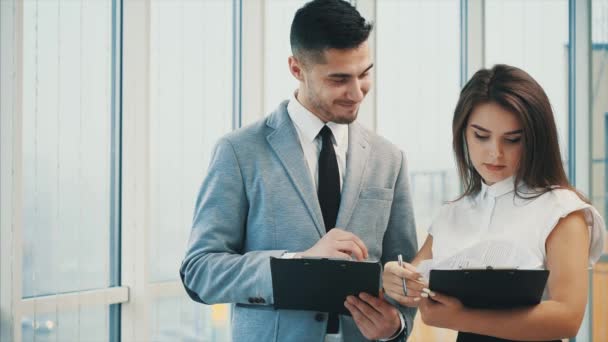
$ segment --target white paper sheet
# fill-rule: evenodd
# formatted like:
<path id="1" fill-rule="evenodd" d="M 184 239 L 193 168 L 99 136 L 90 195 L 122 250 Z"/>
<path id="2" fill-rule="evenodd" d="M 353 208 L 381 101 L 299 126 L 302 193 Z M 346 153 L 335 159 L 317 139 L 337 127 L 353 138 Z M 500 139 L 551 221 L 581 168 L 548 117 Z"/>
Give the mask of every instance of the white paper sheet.
<path id="1" fill-rule="evenodd" d="M 490 240 L 484 241 L 465 249 L 458 253 L 450 257 L 440 260 L 431 259 L 422 261 L 417 267 L 418 272 L 428 281 L 430 277 L 430 270 L 435 269 L 449 270 L 456 269 L 483 269 L 487 268 L 502 269 L 506 268 L 519 269 L 538 269 L 543 267 L 535 261 L 535 256 L 528 250 L 510 241 L 502 240 Z"/>

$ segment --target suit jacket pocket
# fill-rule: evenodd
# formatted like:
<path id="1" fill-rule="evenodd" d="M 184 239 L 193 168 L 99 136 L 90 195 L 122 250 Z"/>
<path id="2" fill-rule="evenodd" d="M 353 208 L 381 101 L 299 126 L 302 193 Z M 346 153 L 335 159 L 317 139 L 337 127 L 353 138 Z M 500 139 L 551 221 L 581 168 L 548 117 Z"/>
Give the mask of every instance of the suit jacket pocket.
<path id="1" fill-rule="evenodd" d="M 393 197 L 393 189 L 376 187 L 368 187 L 362 189 L 355 207 L 348 227 L 349 231 L 353 232 L 365 242 L 371 259 L 379 260 L 382 253 L 382 249 L 381 238 L 384 234 L 390 214 Z"/>
<path id="2" fill-rule="evenodd" d="M 393 200 L 394 193 L 393 189 L 386 188 L 372 187 L 368 187 L 361 190 L 359 198 L 362 199 L 371 199 L 389 201 Z"/>

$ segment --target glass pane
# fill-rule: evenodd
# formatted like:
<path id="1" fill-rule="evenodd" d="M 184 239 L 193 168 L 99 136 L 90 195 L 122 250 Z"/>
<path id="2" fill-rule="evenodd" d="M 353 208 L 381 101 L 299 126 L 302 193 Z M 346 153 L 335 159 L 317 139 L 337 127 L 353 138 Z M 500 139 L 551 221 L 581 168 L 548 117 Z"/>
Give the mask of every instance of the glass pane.
<path id="1" fill-rule="evenodd" d="M 93 342 L 102 341 L 109 341 L 108 330 L 108 306 L 96 306 L 94 307 L 82 307 L 78 310 L 70 311 L 63 311 L 48 313 L 41 313 L 34 316 L 24 316 L 21 321 L 22 337 L 22 342 L 30 342 L 81 341 Z"/>
<path id="2" fill-rule="evenodd" d="M 184 255 L 192 218 L 195 198 L 206 171 L 213 145 L 224 134 L 232 129 L 232 18 L 233 2 L 221 0 L 196 1 L 153 0 L 151 4 L 150 55 L 150 234 L 147 262 L 150 280 L 154 282 L 173 280 L 178 280 L 178 268 Z"/>
<path id="3" fill-rule="evenodd" d="M 23 6 L 23 200 L 23 296 L 27 297 L 62 292 L 105 287 L 108 282 L 110 203 L 111 61 L 111 0 L 84 2 L 49 0 L 45 1 L 24 1 Z"/>
<path id="4" fill-rule="evenodd" d="M 305 4 L 309 0 L 265 0 L 265 22 L 264 41 L 265 45 L 264 64 L 264 114 L 268 114 L 272 111 L 277 108 L 280 103 L 288 98 L 298 88 L 298 81 L 290 74 L 288 66 L 288 57 L 291 56 L 290 37 L 289 39 L 291 24 L 296 11 Z"/>
<path id="5" fill-rule="evenodd" d="M 215 342 L 230 341 L 230 317 L 229 310 L 230 306 L 226 304 L 207 306 L 196 303 L 186 297 L 167 297 L 158 299 L 151 304 L 149 315 L 150 336 L 152 341 L 196 341 Z"/>
<path id="6" fill-rule="evenodd" d="M 377 97 L 377 131 L 403 149 L 406 155 L 411 179 L 411 188 L 417 225 L 419 246 L 427 236 L 427 230 L 441 205 L 447 200 L 455 199 L 460 189 L 451 147 L 451 123 L 460 88 L 459 40 L 459 24 L 460 2 L 456 0 L 414 1 L 377 1 L 376 37 L 377 41 L 376 61 Z M 455 334 L 451 331 L 428 327 L 417 317 L 411 341 L 434 341 L 455 340 Z"/>
<path id="7" fill-rule="evenodd" d="M 558 130 L 560 145 L 565 167 L 567 171 L 568 123 L 568 0 L 512 0 L 508 1 L 498 0 L 486 0 L 485 5 L 485 67 L 490 68 L 496 64 L 508 64 L 521 68 L 530 74 L 544 89 L 548 96 L 552 106 Z"/>
<path id="8" fill-rule="evenodd" d="M 376 66 L 377 80 L 377 131 L 399 146 L 405 151 L 408 161 L 416 220 L 420 243 L 426 238 L 426 231 L 438 209 L 444 201 L 454 198 L 459 189 L 458 180 L 451 148 L 451 122 L 459 91 L 459 16 L 460 8 L 459 1 L 378 1 L 376 26 L 377 48 Z"/>
<path id="9" fill-rule="evenodd" d="M 591 198 L 594 204 L 603 215 L 603 217 L 608 217 L 608 155 L 608 98 L 602 95 L 608 93 L 608 0 L 593 0 L 592 5 L 592 79 L 591 83 L 592 121 L 591 125 L 592 129 L 592 184 L 591 188 L 592 192 Z"/>
<path id="10" fill-rule="evenodd" d="M 606 220 L 608 216 L 608 99 L 605 95 L 608 91 L 608 0 L 592 0 L 592 41 L 591 104 L 592 108 L 591 119 L 591 146 L 592 154 L 591 177 L 591 201 Z M 608 341 L 608 327 L 605 323 L 608 319 L 608 241 L 607 241 L 603 257 L 599 263 L 594 267 L 592 285 L 592 341 Z"/>

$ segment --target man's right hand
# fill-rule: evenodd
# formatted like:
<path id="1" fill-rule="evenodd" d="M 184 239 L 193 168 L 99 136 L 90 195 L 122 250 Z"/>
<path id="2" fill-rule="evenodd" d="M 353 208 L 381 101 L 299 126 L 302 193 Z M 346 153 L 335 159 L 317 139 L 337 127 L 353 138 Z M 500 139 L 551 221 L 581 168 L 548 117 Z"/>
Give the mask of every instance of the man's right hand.
<path id="1" fill-rule="evenodd" d="M 326 234 L 313 246 L 304 252 L 296 253 L 295 257 L 316 257 L 339 258 L 343 258 L 348 259 L 352 257 L 360 261 L 364 260 L 368 258 L 368 252 L 367 248 L 361 239 L 352 233 L 343 230 L 339 228 L 333 228 Z"/>

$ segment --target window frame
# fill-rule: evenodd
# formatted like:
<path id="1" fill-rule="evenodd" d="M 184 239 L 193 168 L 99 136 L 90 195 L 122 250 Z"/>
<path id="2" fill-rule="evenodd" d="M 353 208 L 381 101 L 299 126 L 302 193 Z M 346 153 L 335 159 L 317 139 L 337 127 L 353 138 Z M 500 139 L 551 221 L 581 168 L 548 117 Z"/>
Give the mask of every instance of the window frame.
<path id="1" fill-rule="evenodd" d="M 152 283 L 148 266 L 151 211 L 150 206 L 150 185 L 149 128 L 151 123 L 150 106 L 150 97 L 154 95 L 149 91 L 150 68 L 152 0 L 123 0 L 123 45 L 129 48 L 122 54 L 122 63 L 124 71 L 122 75 L 122 110 L 126 113 L 122 117 L 122 165 L 121 174 L 123 186 L 121 192 L 121 208 L 122 212 L 120 234 L 122 241 L 120 249 L 121 269 L 121 284 L 129 289 L 131 300 L 121 305 L 120 336 L 115 341 L 151 340 L 150 309 L 154 300 L 165 298 L 183 298 L 186 294 L 180 279 Z M 242 37 L 249 34 L 248 28 L 243 25 L 244 12 L 259 9 L 260 4 L 255 1 L 232 0 L 232 54 L 230 58 L 232 65 L 232 129 L 238 129 L 243 121 L 242 107 L 246 106 L 242 89 L 250 86 L 242 76 L 243 71 L 249 64 L 243 57 L 242 51 L 247 49 L 246 42 Z M 175 270 L 176 277 L 178 273 L 178 264 Z"/>
<path id="2" fill-rule="evenodd" d="M 119 284 L 120 257 L 115 252 L 121 240 L 115 237 L 120 230 L 120 120 L 120 59 L 121 33 L 120 28 L 122 0 L 111 0 L 112 14 L 111 34 L 112 44 L 112 81 L 111 140 L 111 200 L 110 237 L 111 258 L 108 262 L 110 266 L 109 283 L 107 287 L 96 289 L 24 298 L 22 294 L 23 222 L 23 151 L 22 147 L 23 129 L 23 61 L 23 33 L 24 1 L 10 0 L 1 2 L 2 34 L 2 74 L 7 76 L 2 78 L 2 149 L 0 153 L 2 194 L 0 198 L 2 215 L 1 233 L 2 249 L 1 267 L 2 311 L 11 313 L 9 319 L 0 322 L 0 338 L 10 340 L 22 341 L 22 320 L 25 316 L 51 312 L 64 312 L 89 306 L 108 306 L 110 328 L 109 335 L 111 340 L 113 328 L 120 319 L 118 304 L 129 302 L 129 289 Z"/>

